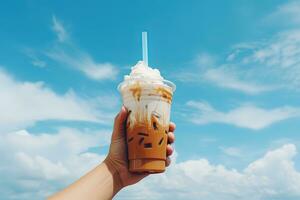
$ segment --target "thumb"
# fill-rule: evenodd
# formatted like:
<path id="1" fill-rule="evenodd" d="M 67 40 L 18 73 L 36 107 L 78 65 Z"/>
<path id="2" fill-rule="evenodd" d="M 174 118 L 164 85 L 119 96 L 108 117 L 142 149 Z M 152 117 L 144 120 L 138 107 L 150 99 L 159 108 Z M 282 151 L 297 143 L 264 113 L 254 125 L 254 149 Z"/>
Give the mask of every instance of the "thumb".
<path id="1" fill-rule="evenodd" d="M 112 140 L 115 140 L 120 138 L 124 136 L 125 136 L 126 121 L 127 119 L 128 114 L 127 109 L 123 106 L 122 106 L 120 111 L 116 117 L 115 116 L 114 124 L 114 128 L 112 136 Z"/>

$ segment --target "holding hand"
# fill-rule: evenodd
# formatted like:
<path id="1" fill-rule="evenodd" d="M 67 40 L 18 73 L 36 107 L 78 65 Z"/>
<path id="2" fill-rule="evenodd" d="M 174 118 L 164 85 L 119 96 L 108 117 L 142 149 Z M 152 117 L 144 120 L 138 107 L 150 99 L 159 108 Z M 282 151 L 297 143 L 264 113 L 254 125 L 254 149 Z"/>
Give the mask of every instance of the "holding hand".
<path id="1" fill-rule="evenodd" d="M 127 151 L 126 140 L 126 121 L 128 116 L 128 112 L 123 105 L 120 112 L 115 118 L 114 126 L 109 153 L 107 157 L 104 162 L 117 173 L 120 184 L 118 187 L 124 187 L 136 183 L 148 175 L 148 173 L 144 173 L 140 174 L 129 172 L 128 167 Z M 168 138 L 166 166 L 170 165 L 171 161 L 169 156 L 173 154 L 173 149 L 171 145 L 175 140 L 174 132 L 175 130 L 175 124 L 171 122 L 169 126 Z"/>
<path id="2" fill-rule="evenodd" d="M 129 172 L 128 166 L 126 139 L 126 122 L 128 115 L 128 113 L 124 106 L 114 120 L 114 126 L 109 153 L 104 162 L 99 165 L 91 171 L 63 190 L 50 197 L 49 200 L 86 200 L 84 199 L 93 200 L 108 200 L 113 198 L 118 191 L 127 186 L 136 183 L 148 175 L 148 173 L 138 174 Z M 171 145 L 175 139 L 174 133 L 175 127 L 175 123 L 170 123 L 168 135 L 168 143 L 166 151 L 167 157 L 166 162 L 166 166 L 170 165 L 171 161 L 169 157 L 173 152 L 173 149 Z"/>

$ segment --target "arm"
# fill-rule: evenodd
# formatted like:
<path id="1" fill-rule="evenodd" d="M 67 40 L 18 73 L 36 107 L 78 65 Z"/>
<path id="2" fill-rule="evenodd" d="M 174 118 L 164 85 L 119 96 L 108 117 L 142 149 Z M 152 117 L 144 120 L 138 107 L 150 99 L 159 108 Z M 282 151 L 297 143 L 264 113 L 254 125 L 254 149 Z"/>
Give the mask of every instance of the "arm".
<path id="1" fill-rule="evenodd" d="M 74 183 L 69 186 L 65 189 L 50 197 L 49 200 L 82 200 L 86 199 L 93 200 L 105 200 L 112 199 L 116 193 L 126 186 L 136 183 L 148 175 L 147 173 L 141 174 L 137 174 L 129 172 L 128 169 L 127 150 L 125 138 L 125 131 L 127 116 L 128 114 L 126 109 L 123 106 L 121 110 L 115 119 L 114 126 L 109 153 L 105 160 L 99 165 Z M 168 156 L 172 155 L 173 150 L 170 144 L 174 142 L 175 138 L 174 137 L 175 124 L 171 123 L 170 124 L 168 136 L 167 155 Z M 171 162 L 169 157 L 167 157 L 166 165 L 168 166 Z"/>
<path id="2" fill-rule="evenodd" d="M 104 162 L 99 165 L 91 171 L 82 177 L 74 183 L 62 191 L 59 192 L 53 196 L 48 199 L 50 200 L 62 200 L 66 199 L 79 200 L 87 199 L 92 200 L 107 200 L 112 198 L 122 187 L 119 180 L 117 172 L 104 161 Z"/>

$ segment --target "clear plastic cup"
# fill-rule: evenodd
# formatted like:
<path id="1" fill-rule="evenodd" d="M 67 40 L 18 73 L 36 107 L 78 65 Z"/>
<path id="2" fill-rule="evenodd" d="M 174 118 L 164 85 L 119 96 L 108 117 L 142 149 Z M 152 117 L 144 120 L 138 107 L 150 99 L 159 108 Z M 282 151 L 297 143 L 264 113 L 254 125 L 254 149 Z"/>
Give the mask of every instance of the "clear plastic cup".
<path id="1" fill-rule="evenodd" d="M 169 130 L 170 113 L 173 94 L 176 88 L 175 84 L 166 80 L 148 81 L 140 79 L 131 79 L 123 82 L 117 87 L 122 96 L 124 106 L 128 109 L 129 114 L 126 126 L 126 138 L 128 150 L 129 168 L 130 172 L 138 172 L 159 173 L 165 171 L 166 152 L 167 142 L 167 134 Z"/>

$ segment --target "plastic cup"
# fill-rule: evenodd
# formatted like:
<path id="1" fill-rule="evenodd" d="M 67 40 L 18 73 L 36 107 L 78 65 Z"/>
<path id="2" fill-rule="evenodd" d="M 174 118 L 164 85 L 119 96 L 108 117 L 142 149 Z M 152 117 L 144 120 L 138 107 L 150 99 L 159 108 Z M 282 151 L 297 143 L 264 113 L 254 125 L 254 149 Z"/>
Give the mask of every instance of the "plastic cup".
<path id="1" fill-rule="evenodd" d="M 149 81 L 134 79 L 136 80 L 127 80 L 121 83 L 118 88 L 122 96 L 124 106 L 127 108 L 129 113 L 126 126 L 126 140 L 128 149 L 129 171 L 134 172 L 138 172 L 159 173 L 165 171 L 166 152 L 167 142 L 167 135 L 169 131 L 170 112 L 173 93 L 176 87 L 172 82 L 164 80 L 154 81 Z"/>

